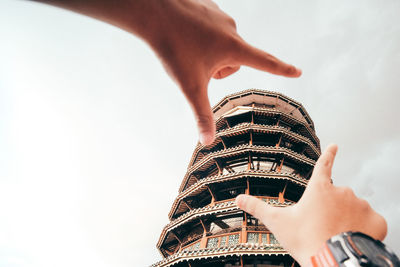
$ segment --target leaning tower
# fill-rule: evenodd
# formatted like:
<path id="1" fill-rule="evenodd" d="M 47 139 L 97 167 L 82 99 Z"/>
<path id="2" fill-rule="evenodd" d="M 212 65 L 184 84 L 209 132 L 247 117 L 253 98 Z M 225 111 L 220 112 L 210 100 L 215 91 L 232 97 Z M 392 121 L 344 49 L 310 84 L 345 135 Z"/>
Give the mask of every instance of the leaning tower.
<path id="1" fill-rule="evenodd" d="M 285 207 L 296 203 L 300 198 L 310 177 L 315 163 L 320 154 L 320 144 L 316 135 L 313 122 L 307 112 L 301 104 L 279 93 L 253 89 L 230 95 L 221 100 L 213 109 L 217 128 L 216 140 L 210 145 L 205 146 L 198 144 L 195 149 L 175 200 L 169 213 L 170 223 L 165 226 L 156 245 L 164 259 L 152 265 L 154 267 L 168 266 L 185 267 L 206 266 L 221 267 L 240 266 L 244 267 L 299 266 L 282 247 L 271 232 L 255 218 L 239 209 L 234 202 L 236 196 L 240 194 L 248 194 L 258 197 L 270 205 Z"/>

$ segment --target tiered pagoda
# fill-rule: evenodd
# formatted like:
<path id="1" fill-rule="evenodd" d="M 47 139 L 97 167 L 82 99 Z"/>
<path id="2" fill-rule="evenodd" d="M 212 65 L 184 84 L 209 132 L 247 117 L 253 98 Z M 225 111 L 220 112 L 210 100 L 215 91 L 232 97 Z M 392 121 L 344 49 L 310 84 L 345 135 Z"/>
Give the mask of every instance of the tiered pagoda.
<path id="1" fill-rule="evenodd" d="M 157 246 L 163 257 L 161 261 L 151 266 L 156 267 L 166 266 L 187 267 L 204 266 L 223 267 L 240 266 L 244 267 L 299 266 L 282 247 L 271 232 L 257 219 L 239 209 L 234 202 L 236 196 L 240 194 L 248 194 L 256 196 L 272 206 L 285 207 L 296 203 L 301 197 L 310 177 L 315 163 L 320 154 L 320 143 L 315 133 L 314 124 L 304 107 L 299 103 L 279 93 L 261 90 L 252 89 L 230 95 L 221 100 L 213 109 L 217 128 L 216 140 L 210 145 L 204 146 L 199 143 L 195 149 L 177 196 L 169 213 L 170 223 L 165 226 L 158 241 Z"/>

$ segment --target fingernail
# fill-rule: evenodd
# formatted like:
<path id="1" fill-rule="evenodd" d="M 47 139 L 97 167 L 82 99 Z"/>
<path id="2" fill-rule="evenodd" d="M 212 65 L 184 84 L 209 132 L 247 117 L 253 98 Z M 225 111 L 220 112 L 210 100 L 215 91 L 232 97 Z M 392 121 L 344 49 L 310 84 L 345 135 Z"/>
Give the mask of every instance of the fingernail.
<path id="1" fill-rule="evenodd" d="M 199 136 L 200 141 L 203 145 L 207 145 L 211 144 L 214 140 L 214 135 L 208 132 L 204 132 L 206 133 L 200 133 Z"/>
<path id="2" fill-rule="evenodd" d="M 205 141 L 206 139 L 203 133 L 202 135 L 201 132 L 199 136 L 200 142 L 201 144 L 205 145 Z"/>
<path id="3" fill-rule="evenodd" d="M 328 148 L 332 149 L 332 152 L 335 156 L 336 154 L 338 149 L 338 145 L 336 144 L 330 144 L 327 148 L 328 150 Z"/>

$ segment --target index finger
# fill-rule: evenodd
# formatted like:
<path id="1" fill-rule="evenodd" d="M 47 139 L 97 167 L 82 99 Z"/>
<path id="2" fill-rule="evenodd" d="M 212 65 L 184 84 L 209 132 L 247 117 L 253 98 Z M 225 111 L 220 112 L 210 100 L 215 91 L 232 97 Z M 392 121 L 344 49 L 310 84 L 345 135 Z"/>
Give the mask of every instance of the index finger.
<path id="1" fill-rule="evenodd" d="M 288 77 L 298 77 L 302 74 L 301 70 L 292 65 L 286 63 L 280 60 L 272 55 L 252 46 L 246 43 L 240 57 L 241 64 L 274 74 L 283 76 Z"/>
<path id="2" fill-rule="evenodd" d="M 266 227 L 270 227 L 278 217 L 278 208 L 271 206 L 259 199 L 253 196 L 249 195 L 242 194 L 237 196 L 235 201 L 238 207 L 244 211 L 252 215 L 262 221 Z"/>

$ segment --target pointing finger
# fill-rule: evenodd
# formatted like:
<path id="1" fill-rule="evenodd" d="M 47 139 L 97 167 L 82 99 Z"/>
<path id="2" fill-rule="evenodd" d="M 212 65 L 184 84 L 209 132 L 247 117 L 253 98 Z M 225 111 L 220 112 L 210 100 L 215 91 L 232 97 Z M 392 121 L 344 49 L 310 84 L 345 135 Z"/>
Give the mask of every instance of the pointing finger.
<path id="1" fill-rule="evenodd" d="M 253 196 L 247 195 L 242 194 L 237 197 L 235 201 L 236 201 L 236 205 L 241 209 L 259 219 L 269 228 L 277 218 L 277 213 L 279 208 L 273 207 L 267 204 L 261 200 Z"/>
<path id="2" fill-rule="evenodd" d="M 300 69 L 297 68 L 292 65 L 288 64 L 265 52 L 257 48 L 251 46 L 245 43 L 245 47 L 240 58 L 241 64 L 245 65 L 264 71 L 268 72 L 273 74 L 280 75 L 287 77 L 299 77 L 302 73 Z"/>

